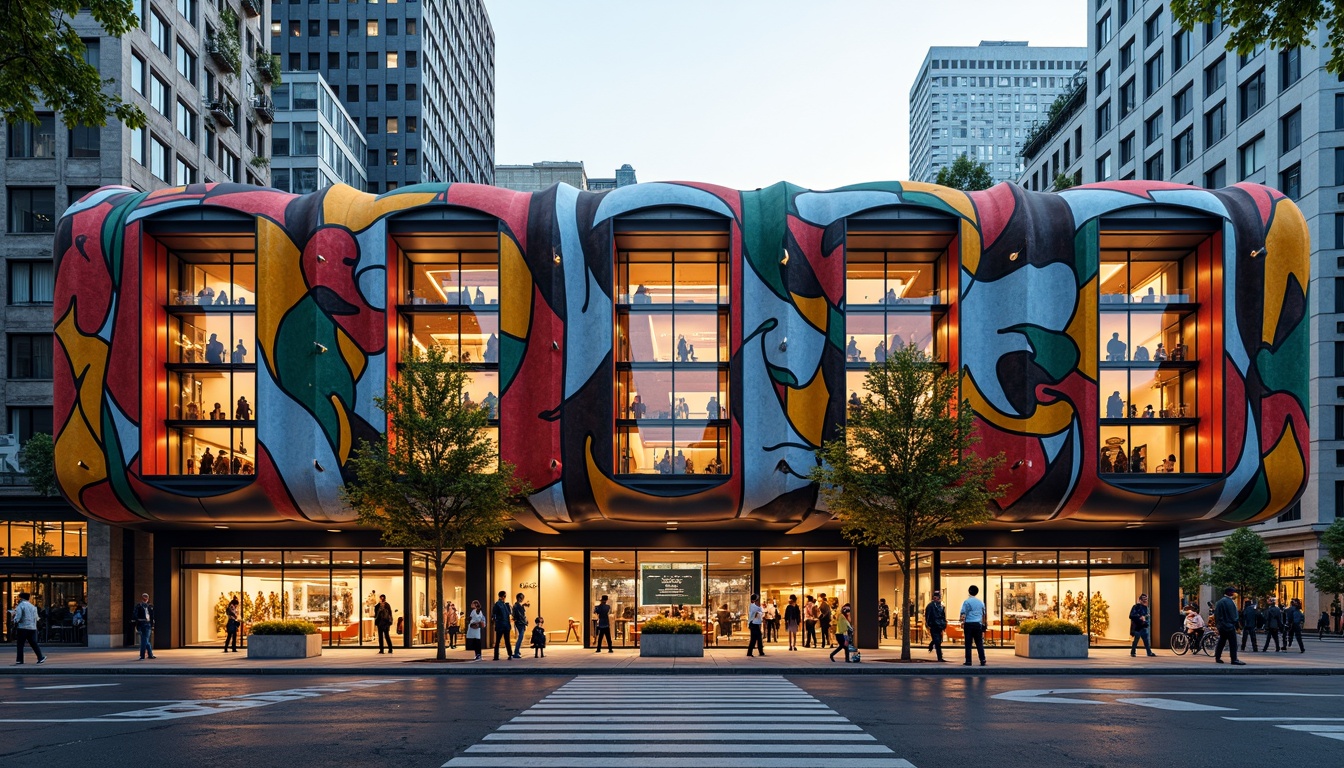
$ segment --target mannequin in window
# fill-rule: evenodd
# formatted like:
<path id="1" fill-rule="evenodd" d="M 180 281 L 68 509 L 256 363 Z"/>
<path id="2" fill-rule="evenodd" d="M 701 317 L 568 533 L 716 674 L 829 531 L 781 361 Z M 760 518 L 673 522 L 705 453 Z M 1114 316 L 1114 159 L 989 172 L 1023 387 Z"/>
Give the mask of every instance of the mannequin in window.
<path id="1" fill-rule="evenodd" d="M 215 458 L 208 446 L 201 457 L 199 464 L 200 475 L 207 475 L 212 474 Z"/>
<path id="2" fill-rule="evenodd" d="M 1126 360 L 1127 344 L 1119 339 L 1119 333 L 1115 332 L 1107 343 L 1107 361 L 1120 362 Z"/>
<path id="3" fill-rule="evenodd" d="M 1107 418 L 1123 418 L 1124 412 L 1124 401 L 1117 389 L 1107 400 Z"/>
<path id="4" fill-rule="evenodd" d="M 882 363 L 886 361 L 887 357 L 887 348 L 885 339 L 880 341 L 878 345 L 874 350 L 874 361 L 877 363 Z"/>
<path id="5" fill-rule="evenodd" d="M 222 410 L 221 403 L 216 402 L 212 411 L 209 415 L 209 420 L 218 421 L 227 420 L 226 414 Z"/>
<path id="6" fill-rule="evenodd" d="M 714 420 L 720 419 L 721 408 L 715 395 L 712 394 L 706 406 L 707 419 Z"/>
<path id="7" fill-rule="evenodd" d="M 890 288 L 886 293 L 883 300 L 883 303 L 888 305 L 897 304 L 900 300 L 899 296 L 894 288 Z"/>
<path id="8" fill-rule="evenodd" d="M 225 475 L 229 474 L 230 464 L 227 451 L 221 449 L 218 453 L 217 457 L 214 463 L 214 475 Z"/>
<path id="9" fill-rule="evenodd" d="M 684 363 L 689 362 L 689 355 L 688 346 L 684 335 L 680 335 L 677 344 L 677 352 L 678 362 Z"/>
<path id="10" fill-rule="evenodd" d="M 847 403 L 849 410 L 852 415 L 857 415 L 862 411 L 863 404 L 856 392 L 852 392 Z"/>
<path id="11" fill-rule="evenodd" d="M 498 363 L 498 354 L 499 340 L 495 333 L 491 333 L 486 341 L 484 353 L 484 362 L 489 363 Z"/>
<path id="12" fill-rule="evenodd" d="M 228 293 L 221 289 L 218 293 L 214 301 L 214 306 L 226 306 L 230 304 Z"/>
<path id="13" fill-rule="evenodd" d="M 490 390 L 482 401 L 482 405 L 487 411 L 488 418 L 493 419 L 498 419 L 498 405 L 499 399 Z"/>
<path id="14" fill-rule="evenodd" d="M 630 407 L 632 418 L 637 420 L 643 418 L 648 407 L 642 402 L 641 396 L 637 394 L 634 397 Z"/>
<path id="15" fill-rule="evenodd" d="M 1144 411 L 1141 417 L 1147 419 L 1155 418 L 1155 414 L 1153 406 L 1150 404 L 1146 406 Z"/>
<path id="16" fill-rule="evenodd" d="M 1140 303 L 1156 303 L 1157 299 L 1154 287 L 1148 287 L 1146 295 L 1141 298 Z"/>
<path id="17" fill-rule="evenodd" d="M 852 335 L 846 348 L 846 356 L 850 362 L 858 362 L 860 358 L 860 354 L 856 338 Z"/>
<path id="18" fill-rule="evenodd" d="M 213 288 L 206 285 L 197 293 L 197 301 L 198 305 L 209 305 L 213 303 L 215 293 Z"/>
<path id="19" fill-rule="evenodd" d="M 1168 360 L 1168 352 L 1164 347 L 1163 343 L 1159 342 L 1155 350 L 1154 359 L 1159 362 Z"/>
<path id="20" fill-rule="evenodd" d="M 245 396 L 240 396 L 236 404 L 235 411 L 235 419 L 242 421 L 249 421 L 252 417 L 251 408 L 250 404 Z"/>
<path id="21" fill-rule="evenodd" d="M 687 462 L 682 450 L 679 450 L 673 462 L 673 474 L 686 474 L 687 466 Z"/>
<path id="22" fill-rule="evenodd" d="M 1118 448 L 1115 457 L 1114 472 L 1119 473 L 1125 473 L 1129 471 L 1128 466 L 1129 462 L 1128 461 L 1127 455 L 1123 448 Z"/>
<path id="23" fill-rule="evenodd" d="M 470 393 L 471 392 L 464 392 L 462 398 L 462 405 L 464 409 L 471 409 L 477 407 L 477 405 L 474 401 Z"/>
<path id="24" fill-rule="evenodd" d="M 1146 362 L 1150 360 L 1150 354 L 1146 347 L 1146 346 L 1141 345 L 1136 347 L 1133 358 L 1134 361 L 1139 362 Z"/>
<path id="25" fill-rule="evenodd" d="M 230 364 L 245 364 L 248 351 L 244 345 L 241 337 L 230 356 Z"/>
<path id="26" fill-rule="evenodd" d="M 902 349 L 906 346 L 906 343 L 900 334 L 894 334 L 890 344 L 887 348 L 888 354 L 893 354 Z"/>
<path id="27" fill-rule="evenodd" d="M 647 287 L 643 285 L 639 285 L 633 297 L 632 304 L 647 304 L 651 303 L 651 296 Z"/>
<path id="28" fill-rule="evenodd" d="M 235 452 L 231 461 L 231 474 L 240 474 L 242 463 L 237 453 Z"/>
<path id="29" fill-rule="evenodd" d="M 185 418 L 188 420 L 200 420 L 200 412 L 198 404 L 194 402 L 188 402 L 185 409 Z"/>
<path id="30" fill-rule="evenodd" d="M 659 474 L 672 474 L 672 460 L 670 450 L 665 450 L 664 455 L 661 460 L 659 460 L 655 466 Z"/>
<path id="31" fill-rule="evenodd" d="M 225 347 L 219 339 L 217 334 L 212 333 L 209 338 L 206 348 L 206 363 L 218 365 L 224 364 Z"/>

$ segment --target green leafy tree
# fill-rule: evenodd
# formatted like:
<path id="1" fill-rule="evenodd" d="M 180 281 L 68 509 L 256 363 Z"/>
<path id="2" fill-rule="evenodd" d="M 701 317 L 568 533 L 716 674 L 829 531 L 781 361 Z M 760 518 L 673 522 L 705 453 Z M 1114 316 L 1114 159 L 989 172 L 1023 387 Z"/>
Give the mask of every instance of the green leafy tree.
<path id="1" fill-rule="evenodd" d="M 1326 549 L 1327 557 L 1318 560 L 1312 568 L 1308 579 L 1321 593 L 1333 595 L 1335 601 L 1339 601 L 1339 596 L 1344 593 L 1344 518 L 1337 518 L 1322 534 L 1322 543 Z"/>
<path id="2" fill-rule="evenodd" d="M 1236 588 L 1241 597 L 1260 597 L 1274 593 L 1277 585 L 1277 574 L 1271 561 L 1268 547 L 1261 536 L 1248 528 L 1238 528 L 1223 541 L 1221 556 L 1215 559 L 1208 573 L 1207 583 L 1214 587 L 1216 593 L 1220 595 L 1222 589 L 1229 586 Z"/>
<path id="3" fill-rule="evenodd" d="M 499 541 L 511 526 L 514 509 L 530 490 L 515 474 L 513 466 L 499 461 L 497 451 L 487 431 L 488 411 L 465 397 L 471 376 L 465 367 L 447 359 L 442 351 L 432 350 L 425 355 L 415 354 L 389 383 L 386 398 L 375 398 L 376 405 L 388 415 L 389 433 L 372 444 L 364 442 L 349 463 L 353 476 L 342 489 L 344 498 L 356 512 L 359 524 L 380 529 L 385 545 L 423 551 L 433 563 L 437 601 L 437 659 L 446 660 L 443 573 L 453 554 L 467 547 L 488 545 Z"/>
<path id="4" fill-rule="evenodd" d="M 1179 586 L 1183 596 L 1198 605 L 1200 591 L 1203 585 L 1209 581 L 1209 576 L 1205 569 L 1201 568 L 1199 559 L 1194 558 L 1181 558 L 1179 565 Z"/>
<path id="5" fill-rule="evenodd" d="M 18 465 L 26 475 L 29 483 L 36 493 L 42 496 L 51 496 L 57 492 L 57 481 L 54 463 L 54 443 L 51 435 L 43 433 L 35 433 L 25 442 L 18 454 Z"/>
<path id="6" fill-rule="evenodd" d="M 1073 176 L 1062 173 L 1058 173 L 1053 180 L 1053 185 L 1054 191 L 1061 191 L 1075 186 L 1075 180 Z"/>
<path id="7" fill-rule="evenodd" d="M 1199 23 L 1209 23 L 1220 17 L 1233 30 L 1228 39 L 1227 50 L 1247 55 L 1261 45 L 1280 50 L 1297 46 L 1314 48 L 1313 37 L 1319 26 L 1325 26 L 1330 57 L 1324 66 L 1331 74 L 1344 74 L 1344 4 L 1314 0 L 1171 0 L 1171 10 L 1176 23 L 1191 31 Z"/>
<path id="8" fill-rule="evenodd" d="M 866 375 L 863 405 L 850 408 L 843 439 L 824 443 L 818 452 L 819 464 L 811 473 L 831 511 L 841 522 L 843 535 L 856 545 L 875 546 L 892 554 L 902 572 L 902 595 L 912 595 L 912 563 L 916 548 L 934 541 L 957 542 L 962 529 L 992 520 L 990 505 L 1007 487 L 992 485 L 993 475 L 1004 457 L 983 458 L 971 450 L 978 441 L 969 402 L 958 402 L 959 382 L 956 374 L 946 372 L 912 345 L 893 350 L 883 363 L 874 364 Z M 910 622 L 901 622 L 902 660 L 910 660 Z"/>
<path id="9" fill-rule="evenodd" d="M 993 180 L 987 165 L 971 160 L 967 155 L 963 154 L 956 159 L 951 166 L 947 166 L 939 169 L 936 179 L 938 185 L 959 189 L 965 191 L 973 191 L 987 189 L 993 185 Z"/>
<path id="10" fill-rule="evenodd" d="M 6 122 L 36 122 L 37 108 L 58 111 L 67 125 L 103 126 L 110 117 L 131 127 L 143 127 L 148 120 L 142 111 L 104 87 L 115 82 L 102 79 L 97 68 L 85 61 L 86 48 L 72 22 L 83 6 L 111 37 L 121 37 L 138 25 L 133 0 L 11 0 L 0 5 L 0 114 Z"/>

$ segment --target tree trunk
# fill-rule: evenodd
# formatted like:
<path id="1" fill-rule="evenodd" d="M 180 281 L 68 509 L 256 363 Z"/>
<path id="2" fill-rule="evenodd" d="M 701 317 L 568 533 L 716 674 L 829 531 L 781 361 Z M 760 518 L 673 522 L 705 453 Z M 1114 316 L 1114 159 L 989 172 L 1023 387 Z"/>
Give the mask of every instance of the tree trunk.
<path id="1" fill-rule="evenodd" d="M 443 575 L 446 563 L 441 550 L 435 550 L 435 592 L 437 603 L 435 608 L 437 631 L 437 649 L 436 660 L 441 661 L 446 661 L 446 652 L 445 637 L 446 633 L 445 614 L 445 603 L 443 597 Z M 450 559 L 452 553 L 448 553 Z"/>
<path id="2" fill-rule="evenodd" d="M 899 608 L 902 629 L 901 656 L 902 661 L 911 661 L 910 628 L 911 619 L 906 605 L 914 603 L 911 599 L 910 566 L 910 552 L 906 549 L 899 561 L 902 573 L 902 591 L 901 604 Z"/>

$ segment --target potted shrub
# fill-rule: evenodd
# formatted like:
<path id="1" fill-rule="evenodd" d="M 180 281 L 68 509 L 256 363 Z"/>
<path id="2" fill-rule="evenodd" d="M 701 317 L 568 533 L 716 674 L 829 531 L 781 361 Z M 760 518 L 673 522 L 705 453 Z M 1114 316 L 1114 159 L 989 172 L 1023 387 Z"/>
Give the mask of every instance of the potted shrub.
<path id="1" fill-rule="evenodd" d="M 700 621 L 695 621 L 657 617 L 644 622 L 641 626 L 640 645 L 640 657 L 704 657 L 704 628 Z"/>
<path id="2" fill-rule="evenodd" d="M 317 626 L 307 620 L 260 620 L 251 624 L 247 641 L 248 658 L 307 658 L 321 655 L 322 639 Z"/>
<path id="3" fill-rule="evenodd" d="M 1088 658 L 1088 639 L 1080 625 L 1063 619 L 1053 618 L 1044 618 L 1024 621 L 1019 625 L 1015 641 L 1015 655 L 1030 658 Z"/>

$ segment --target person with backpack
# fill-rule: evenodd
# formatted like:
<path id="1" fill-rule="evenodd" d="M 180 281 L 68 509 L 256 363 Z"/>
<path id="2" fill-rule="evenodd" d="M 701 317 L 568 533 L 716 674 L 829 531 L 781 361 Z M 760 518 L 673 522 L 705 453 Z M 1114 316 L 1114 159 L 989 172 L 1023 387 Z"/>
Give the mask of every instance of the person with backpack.
<path id="1" fill-rule="evenodd" d="M 880 630 L 880 638 L 884 640 L 888 638 L 888 628 L 890 624 L 891 612 L 889 606 L 884 598 L 880 598 L 879 601 L 877 617 Z"/>
<path id="2" fill-rule="evenodd" d="M 492 624 L 495 635 L 494 652 L 494 660 L 499 660 L 500 644 L 502 640 L 504 646 L 506 659 L 512 659 L 513 655 L 509 651 L 511 647 L 510 636 L 511 614 L 510 607 L 506 599 L 506 592 L 502 590 L 498 592 L 497 600 L 492 607 Z"/>
<path id="3" fill-rule="evenodd" d="M 1329 616 L 1327 612 L 1323 610 L 1319 616 L 1317 626 L 1318 640 L 1323 640 L 1325 634 L 1329 631 L 1330 623 Z"/>
<path id="4" fill-rule="evenodd" d="M 471 600 L 466 635 L 466 647 L 468 651 L 474 651 L 474 661 L 481 661 L 483 646 L 482 639 L 482 634 L 486 624 L 485 617 L 481 610 L 480 600 Z"/>
<path id="5" fill-rule="evenodd" d="M 524 641 L 524 634 L 527 629 L 528 624 L 526 612 L 526 606 L 523 593 L 518 593 L 511 610 L 512 618 L 516 632 L 516 645 L 513 655 L 513 659 L 521 659 L 521 647 Z"/>
<path id="6" fill-rule="evenodd" d="M 1130 656 L 1135 658 L 1138 644 L 1141 639 L 1148 657 L 1152 657 L 1157 655 L 1151 651 L 1150 640 L 1150 613 L 1148 605 L 1148 598 L 1147 594 L 1141 594 L 1138 601 L 1132 608 L 1129 615 L 1130 623 L 1130 632 L 1132 639 Z"/>

